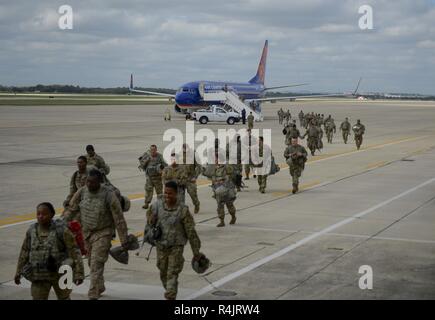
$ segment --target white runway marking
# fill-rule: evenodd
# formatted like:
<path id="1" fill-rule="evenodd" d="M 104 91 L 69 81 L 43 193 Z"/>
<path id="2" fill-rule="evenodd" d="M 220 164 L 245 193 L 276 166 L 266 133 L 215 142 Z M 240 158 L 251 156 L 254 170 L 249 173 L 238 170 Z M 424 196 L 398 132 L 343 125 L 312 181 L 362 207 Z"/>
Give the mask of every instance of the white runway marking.
<path id="1" fill-rule="evenodd" d="M 211 291 L 240 276 L 253 270 L 258 267 L 267 263 L 319 237 L 356 220 L 374 211 L 423 187 L 434 182 L 435 178 L 432 178 L 416 186 L 393 197 L 378 204 L 330 226 L 325 228 L 302 239 L 293 244 L 286 247 L 273 254 L 263 258 L 249 265 L 218 280 L 194 293 L 184 298 L 187 300 L 195 299 Z"/>

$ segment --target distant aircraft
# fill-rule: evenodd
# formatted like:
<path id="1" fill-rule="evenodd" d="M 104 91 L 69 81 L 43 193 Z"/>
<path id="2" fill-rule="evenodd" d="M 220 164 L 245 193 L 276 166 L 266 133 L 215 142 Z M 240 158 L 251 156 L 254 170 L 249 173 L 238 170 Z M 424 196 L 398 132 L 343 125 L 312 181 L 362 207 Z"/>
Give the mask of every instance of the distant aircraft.
<path id="1" fill-rule="evenodd" d="M 245 83 L 217 81 L 194 81 L 183 84 L 177 91 L 175 95 L 167 94 L 151 91 L 135 90 L 133 84 L 133 75 L 131 75 L 129 92 L 143 93 L 162 96 L 175 99 L 175 111 L 182 112 L 191 111 L 213 105 L 223 104 L 221 99 L 216 100 L 206 99 L 205 97 L 208 93 L 225 92 L 232 92 L 242 101 L 249 104 L 254 111 L 261 113 L 261 108 L 260 103 L 265 101 L 294 100 L 300 98 L 305 98 L 328 97 L 349 95 L 350 94 L 335 94 L 296 96 L 276 97 L 265 97 L 266 91 L 276 89 L 306 85 L 307 84 L 298 84 L 270 87 L 265 86 L 266 63 L 268 51 L 268 40 L 266 40 L 264 46 L 258 67 L 257 72 L 254 77 Z M 358 87 L 357 88 L 351 95 L 355 95 L 357 91 Z M 209 97 L 213 97 L 211 94 Z"/>

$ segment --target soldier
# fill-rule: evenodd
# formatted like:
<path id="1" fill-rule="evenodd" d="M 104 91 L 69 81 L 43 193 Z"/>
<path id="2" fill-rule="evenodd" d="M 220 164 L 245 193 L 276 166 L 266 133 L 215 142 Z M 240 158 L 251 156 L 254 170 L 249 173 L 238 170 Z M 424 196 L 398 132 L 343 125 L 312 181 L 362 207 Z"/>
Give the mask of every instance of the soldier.
<path id="1" fill-rule="evenodd" d="M 63 213 L 65 221 L 78 220 L 82 226 L 87 252 L 88 262 L 90 269 L 90 287 L 88 293 L 89 299 L 94 300 L 99 299 L 105 290 L 104 281 L 104 266 L 108 258 L 111 242 L 116 228 L 122 247 L 128 250 L 127 235 L 127 225 L 121 207 L 120 203 L 114 192 L 110 190 L 107 186 L 101 184 L 103 177 L 100 171 L 92 169 L 87 177 L 86 186 L 78 190 L 71 200 L 69 210 Z"/>
<path id="2" fill-rule="evenodd" d="M 306 149 L 302 146 L 298 144 L 298 139 L 294 137 L 291 141 L 291 145 L 287 147 L 284 153 L 284 157 L 286 158 L 287 163 L 289 166 L 290 175 L 292 176 L 292 182 L 293 188 L 292 193 L 295 194 L 298 190 L 299 183 L 299 179 L 303 171 L 305 166 L 305 162 L 307 161 L 307 153 Z"/>
<path id="3" fill-rule="evenodd" d="M 256 138 L 251 135 L 251 129 L 247 129 L 247 136 L 244 136 L 241 140 L 241 148 L 245 148 L 245 154 L 249 155 L 248 156 L 247 163 L 244 164 L 245 177 L 245 181 L 250 179 L 250 163 L 249 165 L 251 158 L 251 146 L 255 144 L 256 143 L 255 139 Z"/>
<path id="4" fill-rule="evenodd" d="M 216 227 L 224 227 L 225 225 L 224 220 L 225 216 L 225 212 L 224 207 L 227 206 L 228 211 L 232 218 L 231 219 L 230 224 L 234 224 L 236 221 L 236 209 L 234 205 L 234 201 L 236 200 L 236 192 L 234 183 L 232 182 L 233 170 L 234 170 L 232 165 L 224 164 L 219 164 L 218 159 L 218 150 L 215 155 L 215 164 L 209 164 L 204 168 L 203 175 L 207 177 L 212 180 L 213 197 L 217 200 L 217 212 L 220 222 Z"/>
<path id="5" fill-rule="evenodd" d="M 365 132 L 365 127 L 362 123 L 361 125 L 360 119 L 358 119 L 356 124 L 352 127 L 354 133 L 354 137 L 357 148 L 358 151 L 363 141 L 363 135 Z"/>
<path id="6" fill-rule="evenodd" d="M 70 180 L 70 190 L 68 195 L 66 199 L 63 203 L 65 210 L 68 206 L 70 201 L 73 196 L 81 187 L 85 186 L 89 170 L 87 167 L 87 158 L 84 156 L 80 156 L 77 160 L 77 164 L 78 170 L 74 172 Z"/>
<path id="7" fill-rule="evenodd" d="M 332 143 L 333 135 L 335 132 L 336 134 L 336 127 L 333 117 L 332 119 L 330 115 L 329 117 L 325 123 L 324 125 L 327 137 L 327 139 L 328 143 Z"/>
<path id="8" fill-rule="evenodd" d="M 340 128 L 340 129 L 342 132 L 343 139 L 345 144 L 347 144 L 348 137 L 350 133 L 351 124 L 350 123 L 348 120 L 347 116 L 344 121 L 341 123 Z"/>
<path id="9" fill-rule="evenodd" d="M 60 289 L 59 284 L 60 277 L 59 268 L 63 265 L 69 265 L 73 271 L 73 282 L 77 285 L 83 284 L 84 274 L 84 268 L 80 253 L 72 233 L 61 220 L 52 220 L 55 214 L 55 210 L 51 203 L 45 202 L 38 205 L 36 214 L 37 222 L 31 225 L 26 234 L 19 257 L 14 281 L 17 285 L 21 284 L 21 276 L 23 276 L 31 282 L 31 295 L 34 300 L 47 300 L 52 287 L 58 299 L 61 300 L 69 300 L 72 289 Z"/>
<path id="10" fill-rule="evenodd" d="M 305 138 L 305 136 L 308 136 L 307 141 L 307 145 L 311 152 L 311 155 L 314 156 L 316 148 L 317 150 L 318 148 L 318 142 L 320 134 L 319 128 L 315 126 L 314 123 L 311 123 L 309 128 L 302 137 L 303 138 Z"/>
<path id="11" fill-rule="evenodd" d="M 282 124 L 283 123 L 284 113 L 283 109 L 281 107 L 279 111 L 278 109 L 277 115 L 278 113 L 279 123 L 280 124 Z"/>
<path id="12" fill-rule="evenodd" d="M 291 144 L 291 139 L 294 138 L 300 138 L 301 136 L 300 131 L 297 129 L 296 124 L 294 119 L 294 122 L 284 128 L 283 132 L 286 136 L 285 141 L 286 146 Z"/>
<path id="13" fill-rule="evenodd" d="M 242 187 L 243 187 L 242 178 L 243 167 L 241 155 L 242 149 L 241 138 L 239 134 L 237 134 L 230 143 L 227 143 L 226 148 L 226 155 L 227 163 L 233 166 L 233 174 L 232 178 L 233 182 L 236 187 L 237 191 L 240 192 Z M 231 145 L 236 145 L 236 155 L 232 154 L 230 149 Z"/>
<path id="14" fill-rule="evenodd" d="M 247 118 L 248 122 L 248 129 L 252 129 L 254 126 L 254 117 L 251 111 Z"/>
<path id="15" fill-rule="evenodd" d="M 259 184 L 259 191 L 264 194 L 267 185 L 267 181 L 268 175 L 271 170 L 271 157 L 272 153 L 270 148 L 268 145 L 264 145 L 264 139 L 261 135 L 259 138 L 259 143 L 253 146 L 252 151 L 252 164 L 254 177 L 257 176 L 258 186 Z"/>
<path id="16" fill-rule="evenodd" d="M 193 164 L 187 164 L 187 154 L 190 150 L 187 144 L 183 144 L 183 163 L 178 165 L 185 168 L 186 178 L 186 190 L 191 198 L 194 205 L 194 213 L 197 214 L 200 209 L 200 202 L 198 198 L 197 189 L 197 177 L 202 173 L 202 168 L 200 164 L 196 160 L 195 152 L 193 149 Z"/>
<path id="17" fill-rule="evenodd" d="M 145 188 L 145 202 L 142 208 L 147 209 L 152 199 L 153 195 L 153 191 L 155 190 L 157 196 L 162 195 L 163 189 L 161 174 L 163 169 L 168 165 L 164 160 L 162 155 L 157 152 L 157 146 L 153 144 L 150 146 L 150 150 L 146 152 L 139 158 L 140 164 L 139 168 L 145 172 L 146 179 Z"/>
<path id="18" fill-rule="evenodd" d="M 178 188 L 177 196 L 178 195 L 181 204 L 185 204 L 185 196 L 186 186 L 188 178 L 187 177 L 187 173 L 184 166 L 180 166 L 177 162 L 177 158 L 175 153 L 171 153 L 171 164 L 163 169 L 162 175 L 162 179 L 163 185 L 170 181 L 176 181 Z"/>
<path id="19" fill-rule="evenodd" d="M 171 119 L 171 113 L 169 107 L 167 107 L 165 111 L 164 117 L 164 121 L 170 121 Z"/>
<path id="20" fill-rule="evenodd" d="M 320 152 L 323 148 L 323 141 L 324 131 L 322 129 L 320 124 L 318 124 L 317 128 L 319 133 L 318 138 L 317 144 L 317 148 Z"/>
<path id="21" fill-rule="evenodd" d="M 157 266 L 160 272 L 160 278 L 165 290 L 164 297 L 169 300 L 175 300 L 178 292 L 178 277 L 183 268 L 185 260 L 183 256 L 184 247 L 189 241 L 193 254 L 194 260 L 199 259 L 201 243 L 196 231 L 194 220 L 189 210 L 188 206 L 182 204 L 178 201 L 179 197 L 177 196 L 178 187 L 175 181 L 168 181 L 165 185 L 164 199 L 159 198 L 153 202 L 147 212 L 147 223 L 151 225 L 158 225 L 161 230 L 161 237 L 156 241 L 157 255 Z"/>
<path id="22" fill-rule="evenodd" d="M 285 112 L 286 125 L 288 125 L 291 118 L 291 114 L 289 110 L 287 110 L 286 114 Z"/>
<path id="23" fill-rule="evenodd" d="M 87 161 L 87 165 L 96 167 L 99 170 L 107 176 L 110 172 L 110 168 L 105 162 L 103 158 L 95 153 L 94 147 L 91 145 L 87 145 L 86 148 L 87 156 L 86 154 Z"/>
<path id="24" fill-rule="evenodd" d="M 304 116 L 304 112 L 301 110 L 298 115 L 299 120 L 300 124 L 300 128 L 301 127 L 305 126 L 303 124 Z"/>

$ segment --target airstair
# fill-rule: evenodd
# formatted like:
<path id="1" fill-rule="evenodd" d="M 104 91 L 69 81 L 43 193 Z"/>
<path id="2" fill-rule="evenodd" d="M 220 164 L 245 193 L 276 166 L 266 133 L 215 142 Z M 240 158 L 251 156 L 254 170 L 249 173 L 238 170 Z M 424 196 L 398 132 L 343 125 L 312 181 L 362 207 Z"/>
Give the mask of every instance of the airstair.
<path id="1" fill-rule="evenodd" d="M 263 116 L 261 112 L 256 111 L 247 105 L 239 99 L 238 95 L 233 92 L 229 91 L 225 91 L 205 92 L 200 90 L 201 95 L 204 101 L 218 101 L 231 107 L 233 110 L 241 115 L 243 108 L 246 112 L 246 117 L 252 112 L 254 117 L 254 121 L 263 121 Z"/>

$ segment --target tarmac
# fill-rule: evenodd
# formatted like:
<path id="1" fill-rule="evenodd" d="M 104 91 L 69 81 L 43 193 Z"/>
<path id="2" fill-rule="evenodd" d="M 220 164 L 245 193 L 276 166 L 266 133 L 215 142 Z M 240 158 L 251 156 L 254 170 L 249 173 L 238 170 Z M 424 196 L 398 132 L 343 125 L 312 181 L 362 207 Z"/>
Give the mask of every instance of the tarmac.
<path id="1" fill-rule="evenodd" d="M 213 264 L 205 274 L 195 274 L 190 265 L 192 254 L 189 244 L 185 249 L 185 266 L 179 278 L 179 299 L 267 299 L 435 299 L 435 102 L 338 100 L 298 101 L 263 105 L 264 122 L 256 123 L 254 128 L 272 128 L 272 151 L 283 169 L 268 179 L 266 194 L 261 194 L 253 177 L 245 182 L 248 187 L 239 193 L 236 203 L 238 223 L 223 228 L 217 228 L 216 204 L 206 178 L 200 176 L 198 192 L 202 211 L 194 216 L 203 251 Z M 18 254 L 27 229 L 34 221 L 36 204 L 45 201 L 52 201 L 60 214 L 63 201 L 68 193 L 70 177 L 76 169 L 75 158 L 85 153 L 85 146 L 91 143 L 112 169 L 107 178 L 132 200 L 132 208 L 125 215 L 130 232 L 141 235 L 145 224 L 145 212 L 142 208 L 145 178 L 138 168 L 138 157 L 153 143 L 162 151 L 166 144 L 162 138 L 166 129 L 177 128 L 184 132 L 186 123 L 183 116 L 172 113 L 172 122 L 162 120 L 166 105 L 63 106 L 0 106 L 0 133 L 0 299 L 31 299 L 28 281 L 18 286 L 13 283 Z M 347 116 L 353 125 L 359 118 L 366 128 L 362 150 L 356 150 L 352 135 L 345 145 L 338 130 L 331 145 L 325 138 L 322 152 L 309 159 L 302 177 L 300 193 L 293 195 L 290 176 L 283 157 L 284 137 L 275 112 L 281 107 L 288 109 L 295 118 L 300 110 L 333 115 L 338 129 L 340 122 Z M 106 291 L 101 299 L 164 299 L 154 250 L 149 261 L 145 259 L 150 247 L 146 244 L 139 256 L 131 252 L 129 265 L 122 265 L 110 258 L 105 269 Z M 359 288 L 365 273 L 359 273 L 361 266 L 368 266 L 373 275 L 372 289 Z M 73 289 L 72 299 L 85 299 L 89 284 L 88 277 L 84 284 Z M 212 123 L 205 125 L 196 124 L 194 128 L 228 129 L 228 125 Z M 243 124 L 235 124 L 234 129 L 241 129 Z M 187 202 L 193 210 L 189 196 Z M 90 272 L 86 264 L 86 276 Z M 113 245 L 120 245 L 115 239 Z M 55 299 L 53 291 L 50 298 Z"/>

